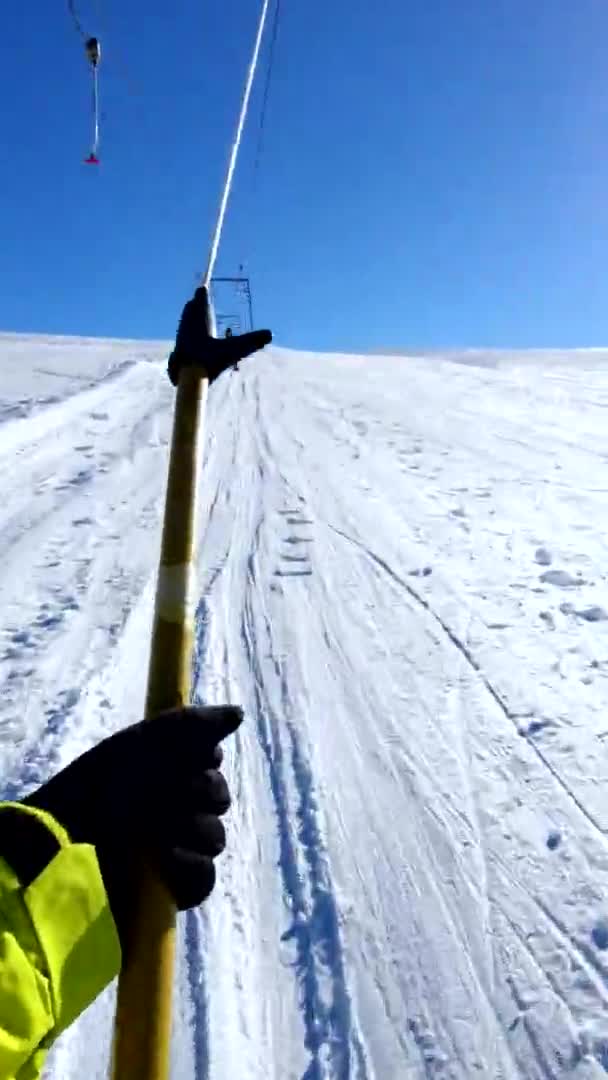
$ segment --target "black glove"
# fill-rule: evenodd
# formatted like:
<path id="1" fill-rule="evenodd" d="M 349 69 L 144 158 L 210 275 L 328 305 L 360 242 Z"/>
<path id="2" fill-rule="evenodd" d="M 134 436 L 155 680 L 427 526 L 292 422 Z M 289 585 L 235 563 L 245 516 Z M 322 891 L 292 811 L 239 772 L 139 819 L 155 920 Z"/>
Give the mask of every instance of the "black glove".
<path id="1" fill-rule="evenodd" d="M 223 757 L 218 743 L 237 729 L 243 719 L 242 709 L 232 706 L 173 710 L 118 732 L 81 756 L 23 801 L 27 804 L 49 812 L 68 832 L 73 842 L 94 844 L 117 930 L 124 950 L 137 898 L 137 884 L 143 858 L 157 870 L 180 911 L 198 905 L 211 893 L 215 882 L 214 858 L 225 848 L 225 830 L 220 818 L 230 807 L 230 795 L 224 776 L 218 771 Z M 4 854 L 2 839 L 2 817 L 0 813 L 0 854 Z M 20 814 L 25 831 L 30 819 Z"/>
<path id="2" fill-rule="evenodd" d="M 261 349 L 272 341 L 272 333 L 268 329 L 225 338 L 216 338 L 211 335 L 211 317 L 208 291 L 206 286 L 198 288 L 193 299 L 187 302 L 183 310 L 178 329 L 175 347 L 169 358 L 168 367 L 169 378 L 173 385 L 177 385 L 181 368 L 187 366 L 201 366 L 211 382 L 226 370 L 248 356 Z"/>

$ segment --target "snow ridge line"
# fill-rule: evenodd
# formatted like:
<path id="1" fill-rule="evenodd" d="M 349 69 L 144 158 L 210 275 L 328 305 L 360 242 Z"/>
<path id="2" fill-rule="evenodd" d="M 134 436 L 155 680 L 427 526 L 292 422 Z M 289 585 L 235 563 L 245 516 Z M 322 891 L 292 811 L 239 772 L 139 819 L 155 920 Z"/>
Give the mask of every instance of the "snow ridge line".
<path id="1" fill-rule="evenodd" d="M 570 799 L 580 812 L 587 820 L 600 834 L 606 843 L 606 830 L 599 821 L 581 802 L 568 783 L 557 771 L 546 756 L 542 750 L 533 739 L 529 738 L 527 740 L 532 747 L 539 758 L 565 793 L 569 796 Z"/>
<path id="2" fill-rule="evenodd" d="M 292 709 L 287 684 L 279 662 L 274 654 L 269 620 L 264 617 L 274 671 L 281 684 L 282 706 L 285 712 L 290 762 L 286 757 L 279 733 L 280 721 L 268 698 L 256 649 L 253 613 L 247 597 L 241 623 L 241 637 L 253 679 L 258 737 L 268 765 L 270 786 L 276 810 L 280 854 L 279 863 L 284 889 L 293 918 L 283 940 L 295 942 L 296 969 L 302 990 L 301 1008 L 305 1031 L 305 1045 L 310 1054 L 310 1063 L 301 1080 L 326 1080 L 328 1075 L 337 1080 L 349 1080 L 353 1074 L 351 1054 L 354 1050 L 360 1079 L 367 1080 L 368 1075 L 363 1048 L 357 1033 L 353 1030 L 350 998 L 346 984 L 338 909 L 331 881 L 319 822 L 313 775 L 290 713 Z M 286 776 L 291 768 L 299 803 L 296 812 L 298 827 L 295 837 Z M 302 881 L 300 854 L 304 858 L 309 881 Z M 325 972 L 329 975 L 331 987 L 329 1004 L 325 999 L 327 992 Z"/>
<path id="3" fill-rule="evenodd" d="M 452 643 L 480 678 L 488 692 L 492 697 L 508 720 L 515 721 L 519 718 L 519 714 L 512 712 L 500 693 L 487 677 L 481 668 L 479 663 L 466 645 L 420 593 L 408 582 L 397 573 L 385 560 L 363 544 L 336 527 L 327 523 L 330 529 L 363 552 L 365 556 L 378 566 L 396 583 L 406 590 L 411 597 L 432 616 Z"/>
<path id="4" fill-rule="evenodd" d="M 485 688 L 508 720 L 517 728 L 517 720 L 522 718 L 522 714 L 512 711 L 505 700 L 483 671 L 478 661 L 465 644 L 423 596 L 408 582 L 404 579 L 382 558 L 362 543 L 326 521 L 328 528 L 360 550 L 369 559 L 388 575 L 395 583 L 399 585 L 437 622 L 452 644 L 456 647 L 468 664 L 479 677 Z M 546 767 L 565 794 L 586 820 L 602 837 L 606 843 L 606 831 L 594 814 L 586 808 L 557 770 L 551 764 L 542 750 L 532 738 L 528 737 L 527 741 L 541 762 Z"/>

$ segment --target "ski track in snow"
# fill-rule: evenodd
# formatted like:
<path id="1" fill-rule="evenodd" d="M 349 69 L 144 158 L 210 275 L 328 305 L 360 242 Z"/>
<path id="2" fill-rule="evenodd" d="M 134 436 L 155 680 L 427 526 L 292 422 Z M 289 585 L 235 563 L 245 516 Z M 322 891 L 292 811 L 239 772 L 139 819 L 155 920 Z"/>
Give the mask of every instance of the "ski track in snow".
<path id="1" fill-rule="evenodd" d="M 225 750 L 233 796 L 228 845 L 211 902 L 180 919 L 171 1077 L 317 1080 L 591 1078 L 608 1074 L 608 861 L 605 783 L 608 772 L 608 588 L 606 572 L 608 354 L 599 351 L 375 357 L 323 356 L 272 350 L 219 381 L 210 394 L 201 493 L 195 699 L 243 703 L 247 721 Z M 173 401 L 161 344 L 0 336 L 0 742 L 4 797 L 16 798 L 109 732 L 140 717 Z M 55 1080 L 107 1076 L 114 994 L 111 987 L 54 1047 L 46 1073 Z"/>

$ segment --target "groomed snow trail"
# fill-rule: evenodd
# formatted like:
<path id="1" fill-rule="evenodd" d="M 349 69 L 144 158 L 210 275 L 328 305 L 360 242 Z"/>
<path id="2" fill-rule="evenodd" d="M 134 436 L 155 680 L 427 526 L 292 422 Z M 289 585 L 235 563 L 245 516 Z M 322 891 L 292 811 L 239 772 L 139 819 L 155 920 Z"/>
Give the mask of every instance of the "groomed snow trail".
<path id="1" fill-rule="evenodd" d="M 320 356 L 274 350 L 217 383 L 210 396 L 202 493 L 195 691 L 199 701 L 240 701 L 248 718 L 226 753 L 234 801 L 216 893 L 206 907 L 181 919 L 172 1077 L 334 1080 L 602 1077 L 608 1072 L 608 586 L 606 578 L 608 353 L 598 352 L 389 357 Z M 16 796 L 105 734 L 137 718 L 141 710 L 172 397 L 162 373 L 163 348 L 141 344 L 0 339 L 0 520 L 0 725 L 5 793 Z M 106 1075 L 113 1001 L 109 990 L 61 1040 L 48 1069 L 55 1080 Z"/>

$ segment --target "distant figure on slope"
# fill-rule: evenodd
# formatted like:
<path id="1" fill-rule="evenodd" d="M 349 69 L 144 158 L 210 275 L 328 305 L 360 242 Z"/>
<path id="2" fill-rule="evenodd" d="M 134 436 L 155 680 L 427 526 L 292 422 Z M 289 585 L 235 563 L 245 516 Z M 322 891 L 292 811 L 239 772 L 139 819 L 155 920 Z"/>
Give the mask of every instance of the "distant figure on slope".
<path id="1" fill-rule="evenodd" d="M 233 332 L 231 327 L 227 327 L 225 334 L 225 338 L 233 338 Z M 233 364 L 233 370 L 237 372 L 239 371 L 239 366 L 238 361 Z"/>

